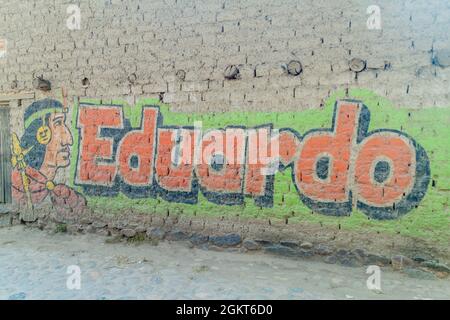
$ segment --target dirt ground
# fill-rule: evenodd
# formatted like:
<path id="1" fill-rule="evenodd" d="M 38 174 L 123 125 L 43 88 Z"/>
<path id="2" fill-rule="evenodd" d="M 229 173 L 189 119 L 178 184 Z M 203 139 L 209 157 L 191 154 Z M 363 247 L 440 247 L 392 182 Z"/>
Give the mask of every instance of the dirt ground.
<path id="1" fill-rule="evenodd" d="M 127 243 L 108 243 L 107 238 L 97 235 L 70 235 L 63 233 L 53 234 L 21 226 L 0 229 L 0 299 L 450 299 L 450 279 L 420 279 L 382 268 L 380 275 L 381 290 L 369 290 L 367 286 L 367 267 L 353 268 L 303 260 L 291 260 L 261 253 L 219 252 L 191 248 L 183 242 L 169 242 L 133 244 Z"/>

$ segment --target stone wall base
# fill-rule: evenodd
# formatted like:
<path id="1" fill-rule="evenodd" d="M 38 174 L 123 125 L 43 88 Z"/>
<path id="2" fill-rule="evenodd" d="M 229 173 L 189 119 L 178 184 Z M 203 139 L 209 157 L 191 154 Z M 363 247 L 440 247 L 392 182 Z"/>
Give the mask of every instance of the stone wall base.
<path id="1" fill-rule="evenodd" d="M 334 229 L 330 227 L 313 226 L 308 223 L 289 224 L 268 222 L 263 220 L 248 220 L 237 217 L 222 217 L 218 218 L 191 216 L 148 214 L 96 214 L 92 212 L 73 218 L 55 218 L 45 210 L 35 210 L 35 221 L 22 221 L 20 212 L 11 212 L 0 214 L 0 227 L 5 227 L 22 224 L 51 232 L 66 232 L 72 234 L 90 233 L 109 237 L 108 242 L 123 241 L 136 242 L 183 241 L 190 246 L 208 250 L 250 252 L 261 251 L 267 253 L 295 259 L 309 259 L 352 267 L 375 265 L 392 268 L 413 275 L 426 275 L 425 278 L 446 277 L 450 275 L 448 248 L 417 239 L 396 235 L 378 235 L 371 232 L 362 232 Z"/>

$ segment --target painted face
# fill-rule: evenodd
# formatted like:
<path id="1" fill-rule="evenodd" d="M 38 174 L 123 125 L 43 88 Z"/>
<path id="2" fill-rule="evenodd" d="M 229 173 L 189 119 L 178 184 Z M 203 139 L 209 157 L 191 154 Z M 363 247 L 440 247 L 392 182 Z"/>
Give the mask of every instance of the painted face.
<path id="1" fill-rule="evenodd" d="M 52 167 L 55 169 L 68 167 L 70 164 L 70 147 L 73 143 L 73 139 L 70 130 L 65 123 L 66 117 L 65 113 L 54 113 L 50 115 L 48 126 L 51 131 L 51 139 L 47 146 L 43 166 Z"/>

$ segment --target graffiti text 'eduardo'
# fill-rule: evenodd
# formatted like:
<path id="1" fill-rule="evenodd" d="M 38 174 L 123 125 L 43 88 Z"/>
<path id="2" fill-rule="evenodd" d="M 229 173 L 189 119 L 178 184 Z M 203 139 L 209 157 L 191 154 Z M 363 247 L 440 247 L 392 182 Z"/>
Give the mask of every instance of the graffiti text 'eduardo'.
<path id="1" fill-rule="evenodd" d="M 401 131 L 382 129 L 368 132 L 370 117 L 369 109 L 360 102 L 343 100 L 336 103 L 330 129 L 315 129 L 302 133 L 289 128 L 273 130 L 271 125 L 249 128 L 236 126 L 202 132 L 197 127 L 165 126 L 157 106 L 145 106 L 142 111 L 141 127 L 133 130 L 125 117 L 121 106 L 81 104 L 77 116 L 77 126 L 80 138 L 77 165 L 76 184 L 83 187 L 85 194 L 101 196 L 113 196 L 121 192 L 132 198 L 161 197 L 168 201 L 196 204 L 199 191 L 210 201 L 218 204 L 235 205 L 243 204 L 245 197 L 252 197 L 258 206 L 273 207 L 274 176 L 278 170 L 292 169 L 292 178 L 301 200 L 312 210 L 323 214 L 340 216 L 349 215 L 355 206 L 370 217 L 378 219 L 390 219 L 399 217 L 418 205 L 424 196 L 429 182 L 429 161 L 425 151 L 416 141 Z"/>

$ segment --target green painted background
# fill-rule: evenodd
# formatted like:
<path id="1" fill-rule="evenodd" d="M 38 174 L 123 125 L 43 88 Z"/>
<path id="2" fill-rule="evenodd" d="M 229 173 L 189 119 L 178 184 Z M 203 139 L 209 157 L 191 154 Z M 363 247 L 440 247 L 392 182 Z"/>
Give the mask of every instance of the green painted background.
<path id="1" fill-rule="evenodd" d="M 305 110 L 300 112 L 238 112 L 195 114 L 173 113 L 169 111 L 169 106 L 161 104 L 158 100 L 148 99 L 139 101 L 136 106 L 129 106 L 122 101 L 81 100 L 82 102 L 124 105 L 124 113 L 134 127 L 139 127 L 142 106 L 146 104 L 159 105 L 164 118 L 163 125 L 193 125 L 195 121 L 202 121 L 204 129 L 225 127 L 229 125 L 240 125 L 251 127 L 273 122 L 275 128 L 292 128 L 303 134 L 312 128 L 331 128 L 333 109 L 336 99 L 347 98 L 362 100 L 372 113 L 369 131 L 380 128 L 395 129 L 407 133 L 423 146 L 429 156 L 431 169 L 431 181 L 426 195 L 418 207 L 399 219 L 380 221 L 370 219 L 360 211 L 354 210 L 350 217 L 332 217 L 314 213 L 301 202 L 292 180 L 290 169 L 277 173 L 275 177 L 274 208 L 260 208 L 254 205 L 253 199 L 247 198 L 245 204 L 240 206 L 224 206 L 210 203 L 199 192 L 199 201 L 197 205 L 180 204 L 167 202 L 161 199 L 130 199 L 121 194 L 116 197 L 87 197 L 89 206 L 97 211 L 118 212 L 124 210 L 142 213 L 170 213 L 187 215 L 212 216 L 239 215 L 246 218 L 269 218 L 273 221 L 279 219 L 283 221 L 288 217 L 289 223 L 302 222 L 333 226 L 340 224 L 341 229 L 354 230 L 367 230 L 418 237 L 444 244 L 450 243 L 450 212 L 449 208 L 450 188 L 450 108 L 425 107 L 419 110 L 405 107 L 399 108 L 393 105 L 389 101 L 366 90 L 350 90 L 347 97 L 343 92 L 337 92 L 329 98 L 322 109 Z M 77 103 L 74 105 L 72 119 L 72 131 L 74 135 L 74 141 L 78 141 L 78 132 L 76 125 Z M 71 175 L 74 180 L 76 158 L 78 154 L 78 145 L 73 145 Z"/>

